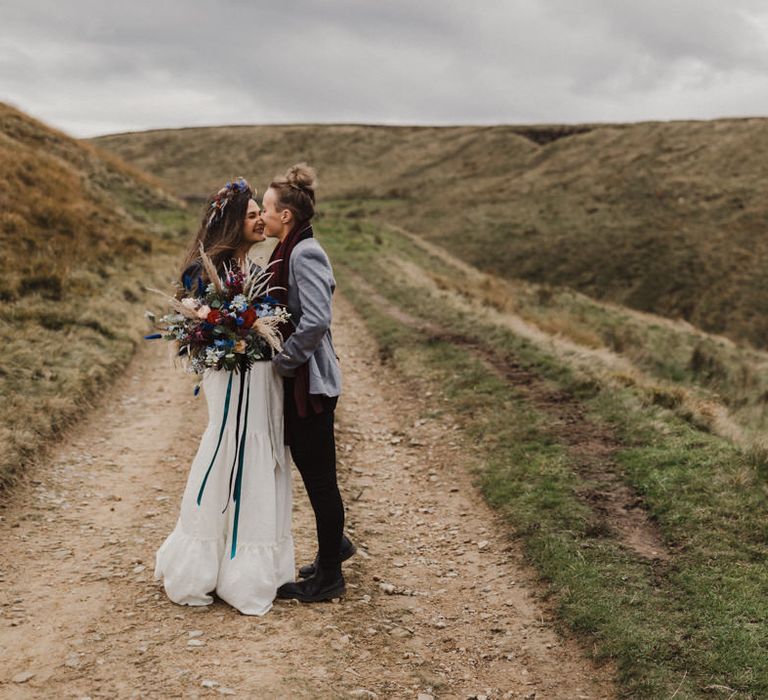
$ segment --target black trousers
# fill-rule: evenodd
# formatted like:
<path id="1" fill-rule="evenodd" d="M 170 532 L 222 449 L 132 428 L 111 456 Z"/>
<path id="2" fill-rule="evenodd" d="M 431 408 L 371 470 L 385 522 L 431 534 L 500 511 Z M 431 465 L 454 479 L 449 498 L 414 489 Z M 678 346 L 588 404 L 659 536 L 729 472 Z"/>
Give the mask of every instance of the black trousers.
<path id="1" fill-rule="evenodd" d="M 315 515 L 320 565 L 324 568 L 333 568 L 340 564 L 340 551 L 345 517 L 344 508 L 337 481 L 334 427 L 334 416 L 337 397 L 323 397 L 323 413 L 315 414 L 311 410 L 306 417 L 300 417 L 295 406 L 293 380 L 285 379 L 285 417 L 292 456 L 301 476 Z"/>

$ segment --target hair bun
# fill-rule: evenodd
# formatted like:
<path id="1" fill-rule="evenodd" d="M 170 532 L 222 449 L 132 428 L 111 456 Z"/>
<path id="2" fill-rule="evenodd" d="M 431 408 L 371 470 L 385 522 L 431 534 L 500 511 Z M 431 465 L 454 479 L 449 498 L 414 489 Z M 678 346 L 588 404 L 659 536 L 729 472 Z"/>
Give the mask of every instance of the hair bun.
<path id="1" fill-rule="evenodd" d="M 315 170 L 304 162 L 293 165 L 287 170 L 284 175 L 270 182 L 269 188 L 274 190 L 277 196 L 277 205 L 279 210 L 288 209 L 293 213 L 297 224 L 308 223 L 313 217 L 315 213 L 315 193 L 316 179 Z"/>
<path id="2" fill-rule="evenodd" d="M 304 162 L 291 166 L 285 174 L 285 179 L 289 185 L 308 191 L 308 193 L 313 195 L 316 182 L 316 175 L 315 170 Z"/>

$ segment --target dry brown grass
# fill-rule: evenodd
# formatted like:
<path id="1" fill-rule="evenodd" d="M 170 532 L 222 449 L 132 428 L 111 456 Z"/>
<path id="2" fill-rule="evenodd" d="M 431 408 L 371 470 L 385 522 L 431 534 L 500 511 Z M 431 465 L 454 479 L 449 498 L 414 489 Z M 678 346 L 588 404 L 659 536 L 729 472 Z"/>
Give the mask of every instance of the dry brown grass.
<path id="1" fill-rule="evenodd" d="M 48 440 L 85 408 L 97 392 L 129 360 L 143 326 L 144 284 L 163 284 L 180 244 L 181 231 L 187 217 L 179 202 L 149 178 L 120 163 L 116 157 L 68 137 L 0 103 L 0 261 L 0 340 L 3 346 L 0 369 L 0 487 L 12 480 L 26 461 L 37 458 Z"/>

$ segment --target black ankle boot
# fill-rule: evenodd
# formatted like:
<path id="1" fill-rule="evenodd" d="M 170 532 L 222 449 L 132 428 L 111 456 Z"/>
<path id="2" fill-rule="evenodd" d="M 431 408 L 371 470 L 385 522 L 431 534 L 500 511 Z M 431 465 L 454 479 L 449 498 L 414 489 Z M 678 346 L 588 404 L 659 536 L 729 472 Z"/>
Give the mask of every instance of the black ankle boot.
<path id="1" fill-rule="evenodd" d="M 356 547 L 347 536 L 343 534 L 340 552 L 340 561 L 343 562 L 352 557 L 356 552 Z M 303 566 L 299 569 L 299 578 L 309 578 L 315 575 L 319 560 L 319 551 L 318 551 L 313 562 L 310 564 Z"/>
<path id="2" fill-rule="evenodd" d="M 341 569 L 341 563 L 326 568 L 318 563 L 315 575 L 302 581 L 283 584 L 278 588 L 276 597 L 283 599 L 297 599 L 302 602 L 317 602 L 339 597 L 345 593 L 345 581 Z"/>

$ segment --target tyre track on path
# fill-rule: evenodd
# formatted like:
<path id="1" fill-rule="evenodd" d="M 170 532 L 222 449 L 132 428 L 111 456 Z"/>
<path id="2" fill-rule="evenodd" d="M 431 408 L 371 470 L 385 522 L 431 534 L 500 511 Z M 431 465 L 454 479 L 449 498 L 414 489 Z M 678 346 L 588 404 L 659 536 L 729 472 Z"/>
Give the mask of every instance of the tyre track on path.
<path id="1" fill-rule="evenodd" d="M 348 273 L 355 286 L 365 291 L 367 298 L 375 301 L 388 316 L 402 324 L 427 334 L 431 341 L 444 341 L 464 349 L 478 359 L 491 371 L 509 383 L 511 389 L 524 396 L 530 405 L 548 416 L 552 433 L 566 448 L 574 470 L 583 480 L 578 491 L 579 498 L 593 511 L 593 530 L 615 536 L 624 547 L 657 565 L 671 560 L 672 553 L 665 543 L 657 525 L 648 514 L 642 497 L 621 480 L 615 457 L 622 443 L 609 425 L 597 423 L 589 418 L 583 405 L 570 392 L 558 388 L 538 375 L 534 369 L 525 367 L 513 357 L 507 357 L 474 339 L 454 332 L 433 322 L 422 320 L 391 304 L 361 277 L 353 272 Z"/>
<path id="2" fill-rule="evenodd" d="M 213 697 L 233 694 L 240 697 L 383 698 L 449 697 L 528 698 L 614 698 L 609 668 L 596 669 L 573 642 L 559 638 L 545 609 L 536 604 L 537 583 L 503 525 L 471 484 L 472 456 L 448 423 L 429 418 L 430 397 L 419 397 L 379 362 L 377 348 L 347 301 L 337 299 L 335 336 L 346 383 L 338 414 L 339 470 L 349 530 L 362 551 L 344 566 L 349 592 L 340 602 L 305 606 L 281 600 L 265 618 L 244 617 L 220 601 L 203 608 L 176 607 L 152 579 L 155 550 L 174 525 L 188 468 L 206 421 L 204 401 L 192 397 L 189 378 L 168 368 L 165 347 L 145 345 L 107 396 L 13 492 L 3 494 L 0 577 L 0 696 L 11 698 Z M 315 554 L 314 523 L 299 477 L 295 475 L 294 535 L 301 564 Z"/>

